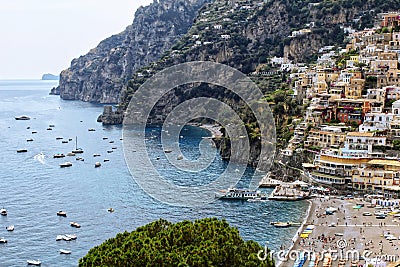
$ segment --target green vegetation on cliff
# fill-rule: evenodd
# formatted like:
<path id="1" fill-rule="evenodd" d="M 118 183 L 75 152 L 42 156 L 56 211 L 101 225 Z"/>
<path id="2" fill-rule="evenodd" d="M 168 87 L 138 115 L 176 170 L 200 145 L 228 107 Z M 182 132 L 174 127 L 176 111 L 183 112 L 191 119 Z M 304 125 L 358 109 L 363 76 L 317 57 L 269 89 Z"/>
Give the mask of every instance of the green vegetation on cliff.
<path id="1" fill-rule="evenodd" d="M 241 238 L 237 229 L 230 227 L 226 221 L 213 218 L 205 218 L 194 222 L 188 221 L 179 222 L 175 224 L 162 219 L 141 227 L 130 233 L 126 232 L 118 234 L 117 236 L 106 241 L 101 245 L 91 249 L 86 256 L 79 260 L 79 266 L 111 266 L 115 267 L 122 266 L 227 266 L 231 267 L 238 266 L 261 266 L 270 267 L 274 266 L 274 262 L 269 257 L 264 261 L 258 260 L 257 252 L 264 249 L 259 244 L 253 241 L 245 241 Z"/>

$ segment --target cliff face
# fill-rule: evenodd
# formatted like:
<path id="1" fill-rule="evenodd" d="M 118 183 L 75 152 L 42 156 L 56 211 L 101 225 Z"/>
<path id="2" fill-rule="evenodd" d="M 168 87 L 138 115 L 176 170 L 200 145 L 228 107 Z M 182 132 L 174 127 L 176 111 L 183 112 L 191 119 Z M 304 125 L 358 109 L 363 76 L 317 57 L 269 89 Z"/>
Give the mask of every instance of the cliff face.
<path id="1" fill-rule="evenodd" d="M 68 100 L 78 100 L 102 103 L 118 103 L 121 90 L 131 76 L 138 68 L 158 59 L 168 49 L 185 33 L 191 25 L 199 9 L 207 0 L 156 0 L 151 5 L 139 8 L 136 12 L 133 24 L 129 26 L 122 32 L 106 39 L 84 56 L 72 60 L 70 68 L 61 72 L 59 86 L 51 91 L 52 94 L 59 94 L 61 98 Z"/>

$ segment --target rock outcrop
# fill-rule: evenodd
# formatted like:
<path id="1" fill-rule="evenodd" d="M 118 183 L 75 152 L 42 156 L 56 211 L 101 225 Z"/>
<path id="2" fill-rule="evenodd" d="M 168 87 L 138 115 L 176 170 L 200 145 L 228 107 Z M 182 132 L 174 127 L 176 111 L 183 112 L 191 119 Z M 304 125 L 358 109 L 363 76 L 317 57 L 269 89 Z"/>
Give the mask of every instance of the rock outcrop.
<path id="1" fill-rule="evenodd" d="M 118 103 L 121 90 L 134 72 L 140 67 L 159 59 L 164 51 L 170 48 L 190 27 L 199 9 L 207 0 L 156 0 L 151 5 L 139 8 L 136 12 L 133 23 L 122 32 L 106 39 L 84 56 L 72 60 L 70 68 L 61 72 L 59 86 L 52 89 L 51 94 L 59 94 L 62 99 L 102 103 Z"/>

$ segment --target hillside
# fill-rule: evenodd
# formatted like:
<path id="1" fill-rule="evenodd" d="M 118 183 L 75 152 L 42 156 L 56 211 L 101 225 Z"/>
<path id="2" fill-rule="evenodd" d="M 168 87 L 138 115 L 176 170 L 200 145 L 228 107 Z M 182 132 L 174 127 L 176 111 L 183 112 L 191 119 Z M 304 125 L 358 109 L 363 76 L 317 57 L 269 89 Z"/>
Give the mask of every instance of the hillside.
<path id="1" fill-rule="evenodd" d="M 115 103 L 119 101 L 121 89 L 136 70 L 140 67 L 159 59 L 161 54 L 172 46 L 190 27 L 198 10 L 207 0 L 183 0 L 179 1 L 169 0 L 159 0 L 145 7 L 141 7 L 136 11 L 133 23 L 122 32 L 105 39 L 95 48 L 85 55 L 73 60 L 69 68 L 61 72 L 59 86 L 51 91 L 51 94 L 59 94 L 61 98 L 68 100 L 78 100 L 102 103 Z"/>

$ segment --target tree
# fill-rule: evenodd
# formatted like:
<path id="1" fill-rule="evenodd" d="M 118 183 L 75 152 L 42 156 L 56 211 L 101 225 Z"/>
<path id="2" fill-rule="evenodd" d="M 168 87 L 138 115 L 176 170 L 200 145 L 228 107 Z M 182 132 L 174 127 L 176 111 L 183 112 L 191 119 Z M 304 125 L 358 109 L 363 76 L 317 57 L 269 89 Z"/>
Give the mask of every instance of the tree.
<path id="1" fill-rule="evenodd" d="M 86 256 L 79 260 L 79 266 L 111 266 L 115 267 L 122 266 L 263 266 L 270 267 L 274 266 L 274 261 L 268 256 L 265 261 L 261 261 L 257 256 L 258 252 L 263 249 L 259 244 L 253 241 L 245 241 L 241 238 L 237 229 L 232 227 L 224 220 L 219 220 L 215 218 L 205 218 L 194 222 L 188 221 L 184 221 L 174 224 L 163 219 L 161 219 L 141 227 L 130 233 L 126 232 L 118 234 L 115 238 L 111 238 L 100 245 L 91 249 Z"/>

